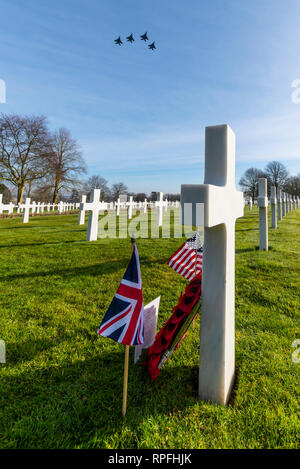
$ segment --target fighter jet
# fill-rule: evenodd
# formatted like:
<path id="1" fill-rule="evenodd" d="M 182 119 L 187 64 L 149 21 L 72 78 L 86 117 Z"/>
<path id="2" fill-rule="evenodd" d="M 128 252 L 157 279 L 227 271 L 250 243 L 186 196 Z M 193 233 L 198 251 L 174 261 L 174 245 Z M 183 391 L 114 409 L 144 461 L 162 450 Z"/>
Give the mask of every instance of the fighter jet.
<path id="1" fill-rule="evenodd" d="M 148 48 L 152 50 L 156 49 L 155 42 L 151 43 L 153 44 L 148 45 Z"/>
<path id="2" fill-rule="evenodd" d="M 135 41 L 133 37 L 133 34 L 129 35 L 131 36 L 126 37 L 126 40 L 131 43 Z"/>
<path id="3" fill-rule="evenodd" d="M 119 46 L 124 43 L 122 41 L 120 37 L 120 35 L 118 38 L 114 40 L 115 44 L 118 44 Z"/>
<path id="4" fill-rule="evenodd" d="M 144 42 L 148 41 L 148 39 L 147 32 L 144 33 L 144 34 L 140 36 L 141 40 L 146 41 Z"/>

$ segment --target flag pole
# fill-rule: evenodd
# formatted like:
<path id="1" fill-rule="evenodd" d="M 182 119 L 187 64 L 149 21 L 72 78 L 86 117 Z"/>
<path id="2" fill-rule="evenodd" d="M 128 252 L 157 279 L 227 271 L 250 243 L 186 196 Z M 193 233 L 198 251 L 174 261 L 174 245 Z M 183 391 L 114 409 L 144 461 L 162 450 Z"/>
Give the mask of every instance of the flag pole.
<path id="1" fill-rule="evenodd" d="M 124 369 L 123 390 L 122 415 L 124 419 L 126 415 L 127 405 L 127 397 L 128 381 L 128 377 L 129 357 L 129 345 L 125 345 L 125 354 Z M 135 240 L 132 236 L 131 241 L 131 252 L 133 253 L 135 242 Z"/>

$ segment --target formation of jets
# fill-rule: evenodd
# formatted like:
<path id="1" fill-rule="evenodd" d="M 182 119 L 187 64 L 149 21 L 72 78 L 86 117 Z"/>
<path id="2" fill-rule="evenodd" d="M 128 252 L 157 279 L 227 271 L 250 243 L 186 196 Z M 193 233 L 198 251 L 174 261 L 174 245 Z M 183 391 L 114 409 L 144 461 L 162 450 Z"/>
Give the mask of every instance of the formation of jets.
<path id="1" fill-rule="evenodd" d="M 147 32 L 143 33 L 145 34 L 140 35 L 140 39 L 145 42 L 146 42 L 149 40 L 147 34 Z M 132 44 L 135 40 L 132 33 L 130 35 L 126 37 L 126 41 L 131 43 Z M 123 43 L 123 40 L 122 42 L 120 35 L 118 38 L 114 40 L 115 44 L 119 45 L 120 47 Z M 151 51 L 152 50 L 156 49 L 155 42 L 154 40 L 152 43 L 148 45 L 148 47 Z"/>

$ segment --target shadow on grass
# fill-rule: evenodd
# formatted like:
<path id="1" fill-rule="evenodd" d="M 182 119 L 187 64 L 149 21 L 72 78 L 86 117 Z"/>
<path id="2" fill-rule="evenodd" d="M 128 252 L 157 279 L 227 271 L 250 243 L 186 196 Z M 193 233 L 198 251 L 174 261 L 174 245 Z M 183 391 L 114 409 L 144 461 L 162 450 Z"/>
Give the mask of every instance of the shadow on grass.
<path id="1" fill-rule="evenodd" d="M 85 359 L 44 366 L 38 362 L 17 375 L 17 370 L 11 375 L 3 375 L 0 384 L 1 394 L 5 402 L 2 418 L 8 420 L 16 404 L 19 412 L 16 423 L 3 431 L 3 444 L 8 441 L 12 447 L 27 448 L 53 448 L 81 446 L 86 447 L 94 447 L 94 438 L 97 434 L 97 447 L 106 447 L 108 438 L 117 438 L 124 426 L 121 415 L 122 403 L 124 348 L 120 343 L 115 345 L 115 351 L 110 352 L 104 351 L 99 342 L 99 350 L 94 348 L 93 356 Z M 168 414 L 175 410 L 184 409 L 194 404 L 197 399 L 197 367 L 164 367 L 156 382 L 152 382 L 144 366 L 133 366 L 133 355 L 131 350 L 130 358 L 128 392 L 128 403 L 126 419 L 126 427 L 133 431 L 137 431 L 139 425 L 148 418 Z M 122 442 L 123 447 L 135 447 L 134 439 Z M 46 347 L 52 346 L 48 340 Z"/>
<path id="2" fill-rule="evenodd" d="M 37 228 L 37 226 L 35 226 L 26 224 L 24 225 L 13 226 L 5 227 L 0 227 L 0 233 L 3 230 L 7 230 L 24 229 L 28 229 Z"/>
<path id="3" fill-rule="evenodd" d="M 48 270 L 39 272 L 33 271 L 33 272 L 4 275 L 1 278 L 2 281 L 11 281 L 28 278 L 31 279 L 51 276 L 74 277 L 88 275 L 99 276 L 114 273 L 121 271 L 124 273 L 128 265 L 129 257 L 127 256 L 122 259 L 116 261 L 112 260 L 108 262 L 100 262 L 93 265 L 63 269 Z M 142 255 L 140 258 L 143 267 L 149 266 L 154 268 L 156 264 L 162 265 L 166 265 L 167 259 L 165 256 L 161 258 L 157 258 L 153 260 L 145 260 Z M 82 241 L 67 241 L 60 243 L 51 243 L 53 244 L 76 243 L 80 244 Z M 29 245 L 23 245 L 26 246 L 35 246 L 35 244 Z"/>
<path id="4" fill-rule="evenodd" d="M 48 242 L 38 243 L 34 243 L 20 244 L 4 245 L 0 245 L 0 249 L 3 248 L 13 248 L 22 247 L 20 248 L 29 247 L 45 246 L 52 245 L 59 245 L 77 243 L 82 243 L 85 241 L 83 240 L 70 240 L 66 241 Z"/>

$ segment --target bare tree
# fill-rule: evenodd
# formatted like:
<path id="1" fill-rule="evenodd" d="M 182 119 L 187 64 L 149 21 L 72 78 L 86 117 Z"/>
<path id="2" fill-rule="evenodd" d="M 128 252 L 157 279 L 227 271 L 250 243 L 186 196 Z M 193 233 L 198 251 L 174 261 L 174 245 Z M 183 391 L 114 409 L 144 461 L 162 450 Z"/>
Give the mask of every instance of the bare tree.
<path id="1" fill-rule="evenodd" d="M 265 169 L 265 172 L 271 186 L 276 186 L 276 188 L 282 188 L 286 181 L 288 177 L 288 171 L 286 167 L 280 162 L 276 161 L 271 161 L 273 162 L 268 163 Z"/>
<path id="2" fill-rule="evenodd" d="M 257 193 L 258 189 L 257 187 L 258 179 L 264 177 L 266 177 L 266 175 L 262 170 L 255 168 L 248 168 L 240 179 L 239 184 L 245 193 L 253 198 L 257 197 Z"/>
<path id="3" fill-rule="evenodd" d="M 3 196 L 3 200 L 1 201 L 5 204 L 8 204 L 11 200 L 11 193 L 9 189 L 5 185 L 0 183 L 0 194 L 4 195 Z"/>
<path id="4" fill-rule="evenodd" d="M 135 199 L 138 202 L 143 202 L 147 197 L 145 193 L 137 193 Z"/>
<path id="5" fill-rule="evenodd" d="M 111 192 L 108 186 L 108 181 L 104 178 L 98 175 L 99 176 L 95 175 L 89 178 L 86 184 L 89 192 L 94 189 L 100 189 L 101 191 L 100 196 L 100 200 L 104 201 L 104 198 L 107 202 L 109 200 L 111 196 Z"/>
<path id="6" fill-rule="evenodd" d="M 51 140 L 44 116 L 34 116 L 30 117 L 24 116 L 2 114 L 0 118 L 0 179 L 8 181 L 16 187 L 18 192 L 17 197 L 17 201 L 22 203 L 25 186 L 34 180 L 44 177 L 49 170 L 49 164 L 52 154 Z"/>
<path id="7" fill-rule="evenodd" d="M 127 194 L 128 190 L 127 186 L 124 183 L 120 182 L 112 185 L 111 192 L 112 198 L 115 202 L 117 200 L 121 193 L 122 194 Z"/>
<path id="8" fill-rule="evenodd" d="M 300 196 L 300 174 L 297 176 L 293 176 L 288 178 L 283 186 L 284 191 L 294 196 Z"/>
<path id="9" fill-rule="evenodd" d="M 53 135 L 53 150 L 54 156 L 52 160 L 52 174 L 50 183 L 53 188 L 53 195 L 52 200 L 55 205 L 57 203 L 59 191 L 63 189 L 69 191 L 76 186 L 80 185 L 80 182 L 77 177 L 82 174 L 86 173 L 86 167 L 81 152 L 77 143 L 71 136 L 69 131 L 67 129 L 61 128 Z"/>

